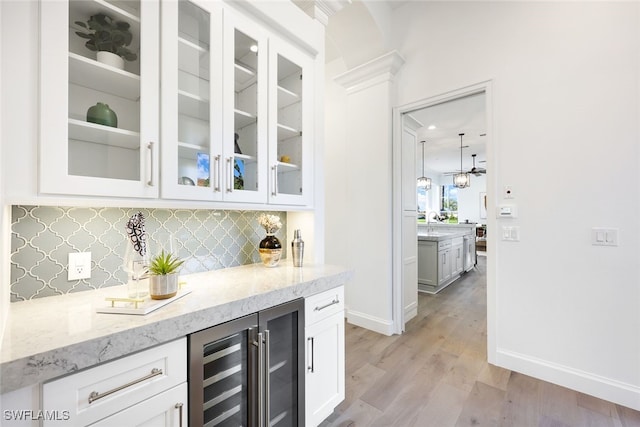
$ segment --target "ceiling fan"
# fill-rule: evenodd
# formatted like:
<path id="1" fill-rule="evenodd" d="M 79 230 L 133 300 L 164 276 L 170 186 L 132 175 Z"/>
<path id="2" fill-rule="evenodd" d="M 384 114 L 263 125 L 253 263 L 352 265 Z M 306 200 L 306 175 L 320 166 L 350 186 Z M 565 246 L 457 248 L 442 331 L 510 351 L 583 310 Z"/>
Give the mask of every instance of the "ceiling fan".
<path id="1" fill-rule="evenodd" d="M 472 168 L 469 170 L 465 172 L 477 176 L 479 176 L 483 174 L 486 174 L 486 169 L 481 167 L 476 167 L 476 163 L 475 162 L 476 158 L 476 154 L 472 154 L 472 158 L 473 164 Z M 460 171 L 454 171 L 452 172 L 447 172 L 442 175 L 452 175 L 460 173 Z M 486 161 L 484 161 L 479 161 L 479 163 L 482 163 Z"/>
<path id="2" fill-rule="evenodd" d="M 476 155 L 477 154 L 472 154 L 473 164 L 473 168 L 468 172 L 475 175 L 475 176 L 479 176 L 482 174 L 486 174 L 486 169 L 484 168 L 476 167 L 475 163 Z"/>

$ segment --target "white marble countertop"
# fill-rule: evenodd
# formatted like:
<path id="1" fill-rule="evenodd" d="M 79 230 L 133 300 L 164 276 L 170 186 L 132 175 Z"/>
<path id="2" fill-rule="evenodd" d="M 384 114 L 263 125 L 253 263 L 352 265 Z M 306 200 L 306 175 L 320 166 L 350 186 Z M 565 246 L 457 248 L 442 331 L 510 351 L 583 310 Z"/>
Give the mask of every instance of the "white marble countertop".
<path id="1" fill-rule="evenodd" d="M 7 322 L 0 352 L 0 394 L 41 382 L 185 336 L 191 333 L 301 297 L 306 297 L 344 284 L 353 276 L 353 272 L 342 267 L 327 265 L 306 265 L 301 268 L 292 267 L 291 261 L 285 260 L 276 268 L 266 268 L 261 263 L 181 276 L 180 281 L 186 281 L 191 293 L 147 315 L 132 315 L 96 313 L 96 308 L 105 306 L 105 297 L 121 296 L 118 292 L 124 293 L 124 286 L 104 288 L 99 290 L 43 298 L 10 304 Z"/>
<path id="2" fill-rule="evenodd" d="M 446 231 L 424 232 L 419 230 L 418 236 L 418 240 L 429 241 L 436 241 L 436 242 L 450 239 L 458 237 L 462 237 L 469 234 L 468 232 L 464 231 Z"/>

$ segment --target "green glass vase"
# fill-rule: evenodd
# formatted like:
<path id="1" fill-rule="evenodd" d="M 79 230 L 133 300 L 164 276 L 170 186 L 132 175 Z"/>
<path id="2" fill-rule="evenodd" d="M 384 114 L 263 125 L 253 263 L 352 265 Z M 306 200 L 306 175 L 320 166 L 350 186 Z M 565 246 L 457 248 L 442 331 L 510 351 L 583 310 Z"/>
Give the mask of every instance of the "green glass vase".
<path id="1" fill-rule="evenodd" d="M 112 127 L 117 127 L 117 117 L 114 111 L 110 109 L 108 105 L 100 102 L 97 103 L 97 104 L 89 108 L 87 112 L 87 122 L 99 124 Z"/>

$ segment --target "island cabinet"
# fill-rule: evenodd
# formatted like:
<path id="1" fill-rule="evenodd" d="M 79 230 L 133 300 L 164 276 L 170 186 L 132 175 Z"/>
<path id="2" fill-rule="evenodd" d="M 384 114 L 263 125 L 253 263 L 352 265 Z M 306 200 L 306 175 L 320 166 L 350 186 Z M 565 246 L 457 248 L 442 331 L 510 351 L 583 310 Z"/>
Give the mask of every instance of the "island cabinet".
<path id="1" fill-rule="evenodd" d="M 310 427 L 319 425 L 335 408 L 345 398 L 345 355 L 344 332 L 344 288 L 342 286 L 310 297 L 305 300 L 306 324 L 305 332 L 306 338 L 306 426 Z"/>
<path id="2" fill-rule="evenodd" d="M 228 3 L 198 0 L 109 2 L 100 0 L 42 2 L 42 64 L 41 123 L 39 191 L 46 194 L 126 197 L 307 206 L 313 202 L 313 152 L 315 128 L 315 75 L 317 52 L 280 36 L 264 20 Z M 133 40 L 129 48 L 133 55 L 122 68 L 98 61 L 102 56 L 84 46 L 88 39 L 77 34 L 92 32 L 81 26 L 93 16 L 107 16 L 110 21 L 127 24 Z M 95 120 L 88 110 L 99 102 L 109 114 L 115 114 L 117 120 Z"/>
<path id="3" fill-rule="evenodd" d="M 431 293 L 436 293 L 457 279 L 464 271 L 464 246 L 462 237 L 456 237 L 438 241 L 422 240 L 418 239 L 418 287 L 419 291 Z"/>

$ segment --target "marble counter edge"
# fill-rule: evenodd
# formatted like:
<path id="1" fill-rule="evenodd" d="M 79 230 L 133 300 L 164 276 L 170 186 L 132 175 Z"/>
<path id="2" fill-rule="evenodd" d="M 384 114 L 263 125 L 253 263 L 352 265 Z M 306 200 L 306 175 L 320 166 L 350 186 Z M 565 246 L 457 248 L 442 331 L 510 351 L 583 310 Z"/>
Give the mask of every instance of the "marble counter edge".
<path id="1" fill-rule="evenodd" d="M 418 240 L 439 242 L 440 241 L 451 239 L 459 237 L 463 237 L 469 233 L 463 232 L 452 232 L 447 234 L 439 235 L 435 236 L 427 234 L 418 234 Z"/>
<path id="2" fill-rule="evenodd" d="M 100 336 L 91 339 L 4 361 L 0 365 L 0 394 L 16 390 L 97 365 L 183 337 L 197 331 L 300 298 L 304 298 L 344 284 L 353 277 L 353 270 L 342 269 L 342 271 L 334 272 L 277 289 L 272 289 L 239 299 L 200 309 L 196 311 L 182 314 Z"/>

